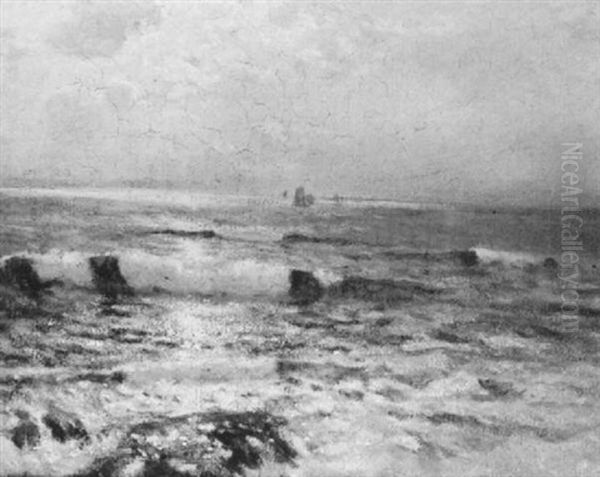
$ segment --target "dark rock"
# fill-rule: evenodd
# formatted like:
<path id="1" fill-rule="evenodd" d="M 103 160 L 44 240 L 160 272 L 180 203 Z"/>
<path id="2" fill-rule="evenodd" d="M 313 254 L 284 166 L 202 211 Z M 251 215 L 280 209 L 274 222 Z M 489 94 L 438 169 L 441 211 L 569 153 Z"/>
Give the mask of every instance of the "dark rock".
<path id="1" fill-rule="evenodd" d="M 397 381 L 406 384 L 417 389 L 423 389 L 431 383 L 437 377 L 441 377 L 441 374 L 436 376 L 437 375 L 424 372 L 415 375 L 395 374 L 394 373 L 393 378 Z"/>
<path id="2" fill-rule="evenodd" d="M 126 374 L 122 371 L 114 371 L 116 372 L 108 373 L 94 372 L 79 374 L 68 380 L 77 382 L 80 381 L 88 381 L 92 382 L 105 384 L 106 383 L 123 383 L 126 378 Z"/>
<path id="3" fill-rule="evenodd" d="M 90 440 L 88 433 L 80 419 L 73 414 L 54 407 L 42 418 L 42 422 L 49 428 L 54 439 L 60 442 L 65 442 L 68 440 L 79 440 L 83 442 L 87 442 Z"/>
<path id="4" fill-rule="evenodd" d="M 359 390 L 345 390 L 343 389 L 339 391 L 339 393 L 348 398 L 353 400 L 362 401 L 364 398 L 364 392 L 363 392 Z"/>
<path id="5" fill-rule="evenodd" d="M 10 257 L 5 261 L 4 265 L 0 270 L 0 283 L 5 285 L 14 287 L 30 298 L 38 298 L 43 290 L 48 287 L 42 281 L 34 268 L 31 260 L 23 257 Z"/>
<path id="6" fill-rule="evenodd" d="M 276 364 L 276 371 L 281 378 L 285 377 L 288 373 L 303 371 L 314 368 L 315 365 L 313 363 L 301 361 L 294 361 L 283 359 L 279 359 Z"/>
<path id="7" fill-rule="evenodd" d="M 513 384 L 509 382 L 498 381 L 490 378 L 486 379 L 478 379 L 478 382 L 481 387 L 490 393 L 493 397 L 505 397 L 518 394 L 515 390 Z"/>
<path id="8" fill-rule="evenodd" d="M 198 475 L 202 477 L 228 477 L 232 474 L 216 473 L 199 473 L 181 472 L 176 469 L 165 459 L 158 458 L 154 460 L 150 458 L 144 459 L 134 459 L 126 455 L 120 455 L 112 457 L 104 458 L 95 463 L 92 469 L 86 472 L 77 474 L 77 477 L 112 477 L 122 475 L 131 475 L 125 471 L 132 463 L 135 467 L 136 460 L 142 464 L 141 472 L 134 474 L 139 477 L 197 477 Z"/>
<path id="9" fill-rule="evenodd" d="M 460 261 L 461 264 L 467 267 L 471 267 L 476 265 L 480 262 L 476 252 L 472 250 L 466 250 L 464 251 L 456 251 L 452 252 L 452 256 Z"/>
<path id="10" fill-rule="evenodd" d="M 353 241 L 344 238 L 326 237 L 318 237 L 310 236 L 299 233 L 291 233 L 283 235 L 282 242 L 287 244 L 292 243 L 316 243 L 332 245 L 349 245 L 353 244 Z"/>
<path id="11" fill-rule="evenodd" d="M 387 316 L 385 317 L 383 317 L 376 320 L 374 324 L 377 327 L 384 327 L 389 325 L 394 322 L 394 318 Z"/>
<path id="12" fill-rule="evenodd" d="M 453 333 L 448 332 L 443 330 L 436 330 L 431 336 L 437 340 L 444 341 L 450 343 L 461 344 L 468 343 L 469 339 L 459 336 Z"/>
<path id="13" fill-rule="evenodd" d="M 254 445 L 247 437 L 253 437 L 263 445 L 271 445 L 276 461 L 281 462 L 291 462 L 296 455 L 296 451 L 281 436 L 278 431 L 278 427 L 284 424 L 284 420 L 270 415 L 264 412 L 248 412 L 239 414 L 232 413 L 218 414 L 211 420 L 217 429 L 206 435 L 219 441 L 224 447 L 232 452 L 226 463 L 226 467 L 233 472 L 242 473 L 244 467 L 251 468 L 258 468 L 262 462 L 263 449 Z"/>
<path id="14" fill-rule="evenodd" d="M 130 338 L 134 336 L 142 338 L 151 334 L 149 331 L 141 329 L 129 327 L 120 327 L 111 327 L 109 333 L 109 338 L 119 341 L 124 337 Z"/>
<path id="15" fill-rule="evenodd" d="M 26 447 L 33 448 L 40 444 L 40 432 L 38 426 L 28 418 L 23 420 L 12 430 L 12 442 L 20 449 Z"/>
<path id="16" fill-rule="evenodd" d="M 544 268 L 550 270 L 557 270 L 559 266 L 558 262 L 553 258 L 549 257 L 544 260 L 543 265 Z"/>
<path id="17" fill-rule="evenodd" d="M 294 269 L 290 271 L 289 280 L 290 284 L 289 295 L 295 304 L 303 306 L 311 304 L 319 300 L 323 296 L 324 290 L 320 283 L 311 272 Z"/>
<path id="18" fill-rule="evenodd" d="M 262 411 L 238 412 L 215 411 L 206 413 L 197 413 L 143 422 L 132 426 L 113 453 L 96 461 L 88 471 L 78 475 L 88 477 L 106 477 L 123 474 L 125 469 L 133 463 L 140 463 L 143 467 L 140 475 L 147 477 L 192 477 L 231 477 L 245 474 L 246 469 L 258 469 L 265 460 L 274 460 L 279 463 L 292 463 L 297 453 L 281 434 L 280 429 L 287 422 L 283 419 Z"/>
<path id="19" fill-rule="evenodd" d="M 179 237 L 190 238 L 206 238 L 204 239 L 221 238 L 215 231 L 211 230 L 203 230 L 191 231 L 168 229 L 161 230 L 150 232 L 153 234 L 170 235 Z"/>
<path id="20" fill-rule="evenodd" d="M 436 425 L 446 424 L 447 423 L 451 424 L 478 427 L 487 427 L 484 423 L 475 417 L 468 415 L 462 415 L 451 413 L 445 412 L 440 413 L 436 413 L 427 417 L 429 421 Z"/>
<path id="21" fill-rule="evenodd" d="M 115 302 L 119 296 L 129 296 L 133 295 L 133 290 L 126 281 L 120 270 L 118 258 L 113 256 L 108 255 L 106 256 L 97 256 L 89 258 L 89 263 L 92 274 L 93 282 L 98 292 L 102 294 L 109 302 Z"/>
<path id="22" fill-rule="evenodd" d="M 34 268 L 31 260 L 24 257 L 9 257 L 0 268 L 0 319 L 7 318 L 11 320 L 23 317 L 29 318 L 50 317 L 58 318 L 62 316 L 59 310 L 61 304 L 57 301 L 46 303 L 42 300 L 43 294 L 49 294 L 48 288 L 59 282 L 55 280 L 49 281 L 42 281 Z"/>
<path id="23" fill-rule="evenodd" d="M 403 301 L 412 299 L 415 294 L 424 294 L 429 295 L 439 293 L 441 290 L 430 288 L 418 282 L 406 281 L 397 281 L 389 279 L 373 279 L 355 276 L 345 278 L 339 282 L 332 285 L 328 291 L 329 295 L 336 298 L 350 298 L 371 301 L 377 301 L 392 302 Z"/>
<path id="24" fill-rule="evenodd" d="M 133 462 L 133 459 L 120 455 L 112 456 L 99 459 L 94 462 L 91 469 L 87 469 L 78 473 L 73 477 L 110 477 L 119 475 L 122 469 L 129 465 Z"/>
<path id="25" fill-rule="evenodd" d="M 183 472 L 179 471 L 172 466 L 166 459 L 160 459 L 156 461 L 146 461 L 144 467 L 143 473 L 143 477 L 194 477 L 194 474 L 187 472 Z M 207 477 L 212 477 L 212 475 L 208 474 Z M 205 473 L 201 476 L 204 477 Z M 217 477 L 214 473 L 215 477 Z"/>

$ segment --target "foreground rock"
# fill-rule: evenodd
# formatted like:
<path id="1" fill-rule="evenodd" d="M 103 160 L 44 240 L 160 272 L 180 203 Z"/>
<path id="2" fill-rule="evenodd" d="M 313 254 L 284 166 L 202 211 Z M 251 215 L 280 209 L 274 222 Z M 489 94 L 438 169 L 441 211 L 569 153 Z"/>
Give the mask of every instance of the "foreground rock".
<path id="1" fill-rule="evenodd" d="M 58 441 L 63 443 L 69 440 L 78 440 L 84 443 L 89 441 L 89 435 L 82 422 L 76 415 L 62 410 L 55 407 L 50 409 L 48 413 L 42 418 L 42 422 L 50 429 L 53 438 Z"/>
<path id="2" fill-rule="evenodd" d="M 293 464 L 296 452 L 280 433 L 280 428 L 286 421 L 264 412 L 220 412 L 200 413 L 146 422 L 133 426 L 119 445 L 117 450 L 113 455 L 97 460 L 92 469 L 78 475 L 88 477 L 105 477 L 123 474 L 126 470 L 137 469 L 136 475 L 150 476 L 231 477 L 244 474 L 246 469 L 258 469 L 265 461 L 273 461 L 282 464 Z"/>
<path id="3" fill-rule="evenodd" d="M 289 295 L 292 298 L 293 304 L 304 306 L 311 304 L 321 299 L 324 293 L 324 289 L 320 283 L 311 272 L 294 269 L 290 272 L 289 279 L 290 284 Z"/>
<path id="4" fill-rule="evenodd" d="M 24 257 L 9 257 L 0 269 L 0 283 L 4 285 L 13 287 L 32 299 L 40 298 L 41 292 L 49 286 L 43 282 L 34 268 L 31 260 Z"/>
<path id="5" fill-rule="evenodd" d="M 27 448 L 33 448 L 39 445 L 41 436 L 37 424 L 32 421 L 28 413 L 18 410 L 17 415 L 20 419 L 19 423 L 12 431 L 11 441 L 20 449 Z"/>
<path id="6" fill-rule="evenodd" d="M 133 290 L 129 285 L 123 276 L 120 270 L 118 258 L 113 256 L 108 255 L 106 256 L 97 256 L 89 258 L 89 263 L 92 274 L 92 279 L 97 291 L 103 295 L 107 299 L 109 303 L 115 303 L 120 296 L 129 296 L 133 295 Z"/>
<path id="7" fill-rule="evenodd" d="M 52 315 L 58 318 L 62 314 L 58 311 L 62 308 L 56 301 L 52 302 L 44 299 L 49 293 L 48 288 L 61 282 L 57 280 L 44 281 L 40 278 L 31 260 L 25 257 L 8 257 L 0 267 L 0 319 L 5 318 L 11 320 L 23 317 L 28 318 L 33 318 Z"/>

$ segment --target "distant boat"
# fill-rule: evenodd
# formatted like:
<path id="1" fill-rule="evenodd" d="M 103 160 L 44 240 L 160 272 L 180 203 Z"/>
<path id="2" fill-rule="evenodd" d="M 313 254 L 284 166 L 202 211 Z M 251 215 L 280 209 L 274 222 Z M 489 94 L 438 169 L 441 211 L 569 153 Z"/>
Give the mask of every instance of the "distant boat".
<path id="1" fill-rule="evenodd" d="M 297 207 L 307 207 L 313 204 L 315 200 L 313 195 L 305 193 L 304 187 L 298 187 L 295 191 L 294 200 L 293 205 Z"/>

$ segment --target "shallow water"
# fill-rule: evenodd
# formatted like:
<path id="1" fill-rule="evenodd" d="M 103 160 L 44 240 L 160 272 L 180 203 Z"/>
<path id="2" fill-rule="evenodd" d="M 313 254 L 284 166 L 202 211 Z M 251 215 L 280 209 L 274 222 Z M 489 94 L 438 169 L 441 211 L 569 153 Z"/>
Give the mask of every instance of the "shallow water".
<path id="1" fill-rule="evenodd" d="M 600 275 L 596 233 L 600 228 L 600 214 L 587 210 L 577 328 L 567 333 L 560 326 L 558 270 L 542 266 L 545 257 L 559 258 L 559 221 L 554 211 L 514 210 L 460 210 L 436 207 L 393 208 L 388 204 L 322 204 L 301 211 L 280 203 L 243 198 L 116 192 L 107 200 L 99 193 L 60 190 L 47 197 L 42 190 L 28 196 L 11 190 L 0 195 L 0 256 L 29 256 L 42 279 L 62 281 L 43 302 L 55 315 L 11 316 L 3 309 L 0 337 L 2 417 L 0 422 L 1 474 L 8 475 L 73 475 L 90 468 L 101 458 L 113 454 L 133 425 L 155 419 L 216 410 L 231 412 L 263 410 L 286 419 L 283 435 L 299 454 L 290 463 L 265 460 L 248 475 L 335 476 L 594 476 L 600 473 Z M 311 270 L 325 286 L 350 276 L 406 280 L 442 291 L 435 295 L 416 294 L 402 301 L 329 297 L 307 308 L 291 305 L 287 296 L 289 269 Z M 100 296 L 96 295 L 87 259 L 106 252 L 119 257 L 121 271 L 137 295 L 116 305 L 117 314 L 104 314 Z M 78 414 L 90 436 L 89 443 L 57 442 L 40 422 L 51 404 Z M 18 449 L 11 440 L 18 410 L 25 410 L 40 427 L 40 444 L 32 448 Z M 178 231 L 214 230 L 219 236 L 211 239 L 155 233 L 166 229 Z M 480 261 L 468 267 L 449 252 L 474 249 Z M 281 240 L 291 232 L 320 240 L 292 242 Z M 123 380 L 103 379 L 116 371 L 124 374 Z"/>

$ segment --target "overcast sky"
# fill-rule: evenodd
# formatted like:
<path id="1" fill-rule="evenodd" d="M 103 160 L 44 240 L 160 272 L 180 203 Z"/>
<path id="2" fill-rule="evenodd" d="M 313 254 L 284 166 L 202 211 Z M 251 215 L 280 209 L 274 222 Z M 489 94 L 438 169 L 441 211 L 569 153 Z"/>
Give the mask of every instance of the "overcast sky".
<path id="1" fill-rule="evenodd" d="M 583 142 L 581 176 L 588 196 L 600 193 L 600 10 L 598 2 L 477 2 L 427 3 L 323 1 L 319 2 L 105 2 L 3 1 L 2 6 L 1 179 L 28 179 L 39 183 L 107 184 L 122 181 L 169 181 L 178 186 L 203 190 L 273 195 L 300 184 L 318 195 L 340 194 L 409 199 L 476 201 L 503 198 L 522 203 L 546 202 L 559 194 L 561 142 Z"/>

